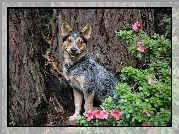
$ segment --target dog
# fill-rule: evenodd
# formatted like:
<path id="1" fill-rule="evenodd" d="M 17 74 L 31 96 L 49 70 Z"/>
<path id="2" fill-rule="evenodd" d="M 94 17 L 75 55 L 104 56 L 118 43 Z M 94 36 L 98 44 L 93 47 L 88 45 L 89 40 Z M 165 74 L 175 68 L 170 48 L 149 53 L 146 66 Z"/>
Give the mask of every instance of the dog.
<path id="1" fill-rule="evenodd" d="M 93 108 L 93 99 L 95 98 L 100 102 L 104 102 L 105 98 L 110 97 L 108 96 L 114 97 L 113 92 L 118 81 L 112 74 L 96 62 L 89 54 L 87 50 L 87 41 L 90 37 L 92 31 L 92 27 L 90 23 L 88 24 L 79 31 L 75 32 L 68 23 L 64 20 L 62 21 L 61 30 L 61 34 L 63 38 L 63 43 L 62 47 L 63 55 L 63 73 L 70 86 L 73 88 L 74 100 L 75 108 L 75 112 L 72 117 L 71 115 L 69 119 L 70 120 L 75 120 L 76 117 L 80 114 L 83 97 L 84 97 L 85 102 L 84 106 L 85 112 L 87 112 Z"/>

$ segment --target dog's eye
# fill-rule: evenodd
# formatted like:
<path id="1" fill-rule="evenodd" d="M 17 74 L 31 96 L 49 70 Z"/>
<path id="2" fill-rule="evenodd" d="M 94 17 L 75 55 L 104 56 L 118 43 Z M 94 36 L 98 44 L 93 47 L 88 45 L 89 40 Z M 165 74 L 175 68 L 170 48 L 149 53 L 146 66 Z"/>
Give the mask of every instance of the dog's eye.
<path id="1" fill-rule="evenodd" d="M 83 42 L 84 41 L 80 40 L 79 39 L 78 44 L 82 44 Z"/>
<path id="2" fill-rule="evenodd" d="M 67 39 L 67 42 L 70 43 L 72 42 L 71 39 Z"/>

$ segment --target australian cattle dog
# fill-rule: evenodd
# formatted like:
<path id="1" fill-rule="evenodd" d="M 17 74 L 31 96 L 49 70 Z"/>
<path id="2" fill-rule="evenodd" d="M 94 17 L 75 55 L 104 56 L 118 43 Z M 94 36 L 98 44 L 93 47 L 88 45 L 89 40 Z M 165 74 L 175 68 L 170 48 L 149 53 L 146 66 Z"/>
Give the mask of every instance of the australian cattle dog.
<path id="1" fill-rule="evenodd" d="M 85 101 L 84 108 L 86 112 L 93 109 L 93 102 L 94 96 L 98 101 L 103 102 L 107 97 L 111 96 L 113 96 L 113 92 L 118 81 L 112 74 L 100 65 L 91 57 L 87 51 L 87 41 L 90 37 L 92 30 L 91 24 L 87 24 L 80 32 L 76 32 L 72 30 L 71 26 L 65 21 L 63 19 L 61 27 L 61 34 L 63 38 L 63 59 L 64 57 L 63 66 L 63 72 L 66 79 L 69 83 L 70 85 L 73 89 L 74 96 L 75 112 L 73 116 L 70 116 L 69 120 L 74 120 L 80 113 L 83 98 L 83 96 Z"/>

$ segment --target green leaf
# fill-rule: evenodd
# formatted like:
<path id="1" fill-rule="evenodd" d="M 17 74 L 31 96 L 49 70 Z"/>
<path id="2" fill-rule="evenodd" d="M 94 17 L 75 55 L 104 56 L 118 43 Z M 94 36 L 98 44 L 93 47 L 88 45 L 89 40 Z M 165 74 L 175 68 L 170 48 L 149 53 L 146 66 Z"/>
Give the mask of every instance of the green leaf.
<path id="1" fill-rule="evenodd" d="M 139 58 L 143 57 L 142 56 L 142 53 L 138 53 L 137 56 Z"/>
<path id="2" fill-rule="evenodd" d="M 154 126 L 158 126 L 158 121 L 155 121 L 154 124 Z"/>
<path id="3" fill-rule="evenodd" d="M 147 102 L 149 102 L 149 100 L 147 99 L 144 100 Z"/>
<path id="4" fill-rule="evenodd" d="M 135 120 L 135 117 L 132 117 L 132 122 L 136 121 Z"/>
<path id="5" fill-rule="evenodd" d="M 133 113 L 133 110 L 131 109 L 127 112 L 132 113 Z"/>
<path id="6" fill-rule="evenodd" d="M 126 115 L 127 120 L 130 116 L 130 114 L 126 114 Z"/>
<path id="7" fill-rule="evenodd" d="M 136 105 L 138 106 L 140 104 L 137 100 Z"/>

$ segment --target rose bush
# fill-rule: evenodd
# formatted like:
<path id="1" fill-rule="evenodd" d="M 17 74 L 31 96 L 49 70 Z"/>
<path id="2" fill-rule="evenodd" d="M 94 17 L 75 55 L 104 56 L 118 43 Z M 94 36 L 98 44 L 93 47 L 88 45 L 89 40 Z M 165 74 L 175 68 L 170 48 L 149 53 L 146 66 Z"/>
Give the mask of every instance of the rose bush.
<path id="1" fill-rule="evenodd" d="M 121 70 L 121 81 L 117 84 L 115 92 L 118 98 L 121 98 L 120 105 L 116 107 L 121 111 L 121 116 L 120 125 L 129 126 L 167 126 L 170 120 L 171 114 L 171 77 L 170 73 L 171 65 L 171 43 L 169 39 L 166 39 L 166 35 L 160 35 L 155 33 L 150 37 L 144 32 L 140 26 L 137 21 L 132 27 L 133 30 L 128 31 L 122 30 L 116 33 L 119 39 L 124 41 L 130 44 L 128 48 L 140 61 L 141 58 L 145 59 L 141 69 L 136 69 L 130 66 L 126 67 Z M 134 30 L 134 25 L 136 26 Z"/>

